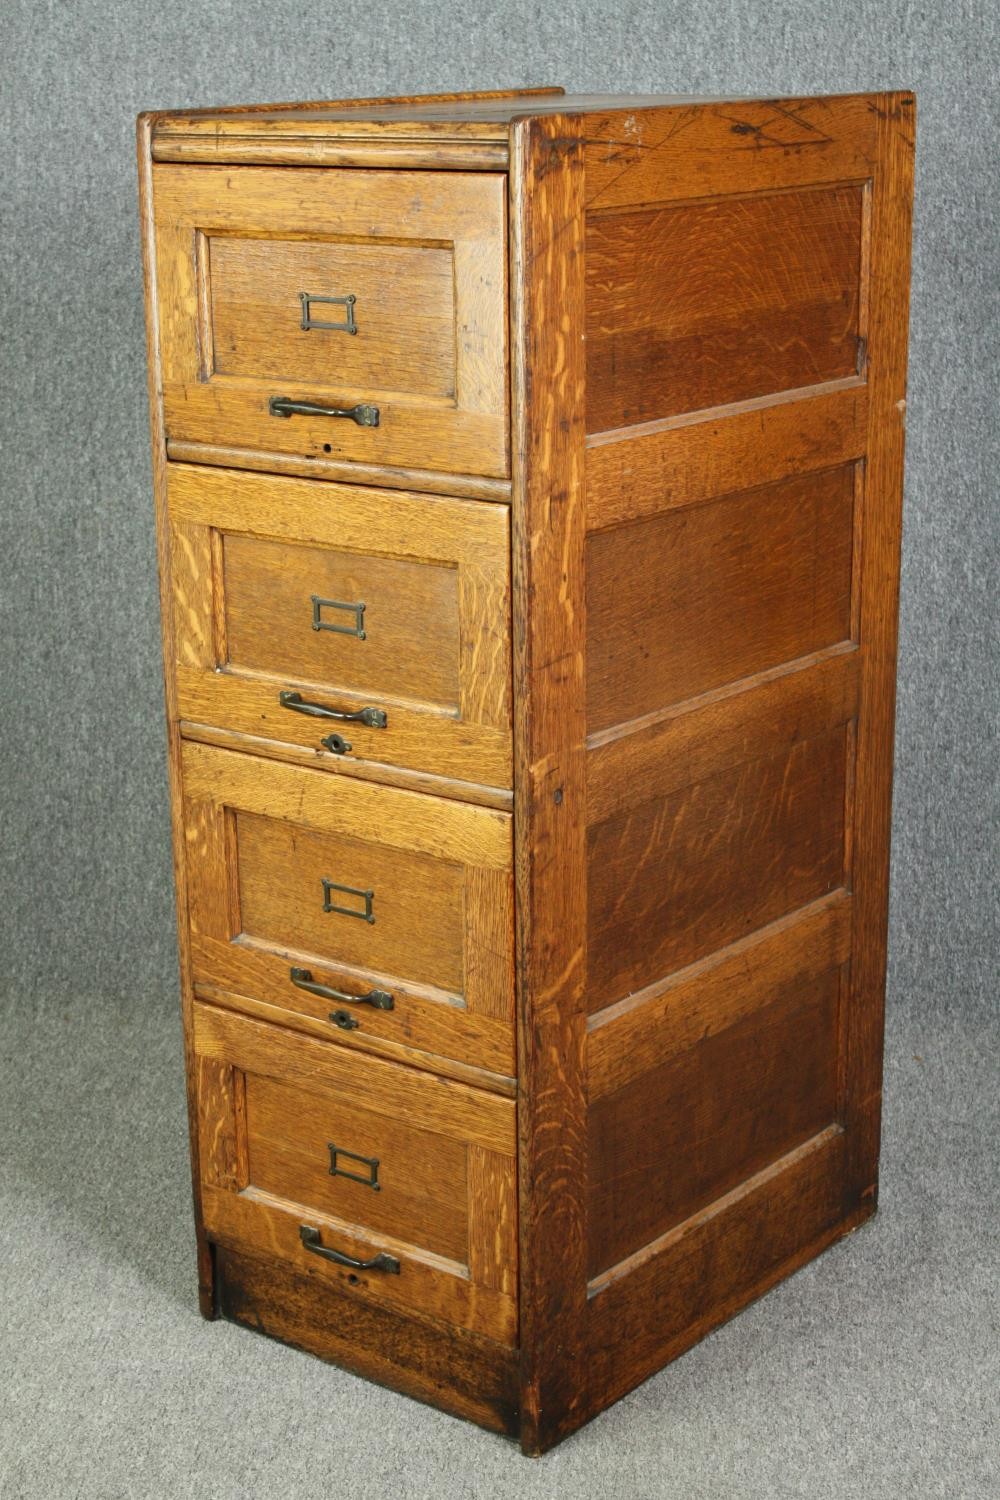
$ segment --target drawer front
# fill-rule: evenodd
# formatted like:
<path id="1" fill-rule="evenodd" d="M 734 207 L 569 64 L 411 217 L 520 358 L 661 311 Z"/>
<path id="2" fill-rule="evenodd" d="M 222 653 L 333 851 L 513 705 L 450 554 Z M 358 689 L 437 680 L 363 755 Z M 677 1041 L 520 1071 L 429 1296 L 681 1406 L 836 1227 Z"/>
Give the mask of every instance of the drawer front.
<path id="1" fill-rule="evenodd" d="M 505 177 L 497 174 L 156 165 L 153 169 L 159 320 L 167 445 L 199 445 L 300 459 L 345 461 L 500 478 L 507 474 Z M 288 403 L 355 412 L 353 418 L 289 411 Z"/>
<path id="2" fill-rule="evenodd" d="M 331 1280 L 363 1297 L 426 1313 L 509 1343 L 515 1340 L 515 1107 L 511 1101 L 399 1065 L 352 1052 L 214 1007 L 196 1003 L 194 1024 L 200 1157 L 206 1229 L 210 1237 L 237 1250 L 287 1260 L 308 1274 Z"/>
<path id="3" fill-rule="evenodd" d="M 329 1026 L 331 1036 L 363 1048 L 370 1039 L 428 1052 L 509 1076 L 514 1072 L 511 817 L 505 813 L 189 743 L 181 751 L 194 983 L 252 999 Z"/>
<path id="4" fill-rule="evenodd" d="M 181 718 L 311 750 L 319 757 L 376 761 L 502 788 L 511 787 L 509 596 L 509 515 L 507 507 L 192 466 L 169 465 L 168 483 L 179 709 Z"/>

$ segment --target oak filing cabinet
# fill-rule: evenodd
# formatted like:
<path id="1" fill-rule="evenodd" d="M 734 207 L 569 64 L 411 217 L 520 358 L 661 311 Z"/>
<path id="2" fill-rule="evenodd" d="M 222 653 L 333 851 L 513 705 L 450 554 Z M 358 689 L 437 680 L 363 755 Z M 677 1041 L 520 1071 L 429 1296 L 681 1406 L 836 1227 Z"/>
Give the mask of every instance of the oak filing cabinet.
<path id="1" fill-rule="evenodd" d="M 202 1306 L 520 1439 L 530 1453 L 550 1446 L 875 1211 L 878 1152 L 914 104 L 908 93 L 771 101 L 582 97 L 539 91 L 152 114 L 139 119 L 150 370 L 181 954 Z"/>

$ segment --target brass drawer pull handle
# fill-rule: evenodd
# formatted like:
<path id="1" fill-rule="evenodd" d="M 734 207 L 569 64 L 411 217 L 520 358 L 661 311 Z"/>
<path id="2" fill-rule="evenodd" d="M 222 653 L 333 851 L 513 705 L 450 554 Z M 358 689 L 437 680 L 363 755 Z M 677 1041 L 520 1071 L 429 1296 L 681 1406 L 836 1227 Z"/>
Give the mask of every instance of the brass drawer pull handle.
<path id="1" fill-rule="evenodd" d="M 267 404 L 270 415 L 289 419 L 294 414 L 323 417 L 342 418 L 354 421 L 357 425 L 374 428 L 379 426 L 380 412 L 377 406 L 361 402 L 353 407 L 336 407 L 308 401 L 300 401 L 285 397 L 272 396 Z"/>
<path id="2" fill-rule="evenodd" d="M 379 1010 L 394 1010 L 394 997 L 389 993 L 376 988 L 364 994 L 354 994 L 341 991 L 314 981 L 310 970 L 292 966 L 290 973 L 291 982 L 297 987 L 322 998 L 350 1004 L 368 1004 Z"/>
<path id="3" fill-rule="evenodd" d="M 339 1251 L 322 1246 L 320 1238 L 320 1231 L 307 1225 L 300 1225 L 300 1239 L 305 1249 L 339 1265 L 345 1266 L 355 1270 L 374 1270 L 396 1275 L 400 1275 L 400 1263 L 395 1257 L 383 1252 L 366 1261 L 355 1258 Z"/>
<path id="4" fill-rule="evenodd" d="M 371 728 L 383 729 L 387 727 L 387 715 L 385 711 L 372 707 L 367 707 L 354 711 L 335 710 L 324 705 L 304 700 L 299 692 L 282 690 L 279 694 L 279 702 L 281 706 L 311 717 L 335 720 L 339 722 L 356 722 Z"/>

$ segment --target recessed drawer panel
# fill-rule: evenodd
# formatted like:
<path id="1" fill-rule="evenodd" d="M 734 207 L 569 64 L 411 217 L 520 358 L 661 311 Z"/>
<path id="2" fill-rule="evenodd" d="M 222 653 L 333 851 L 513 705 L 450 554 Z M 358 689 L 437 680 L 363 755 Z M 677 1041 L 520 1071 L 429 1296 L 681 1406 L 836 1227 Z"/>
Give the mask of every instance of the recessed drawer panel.
<path id="1" fill-rule="evenodd" d="M 502 788 L 511 786 L 508 511 L 506 507 L 193 466 L 169 465 L 168 484 L 180 718 L 314 751 L 322 759 L 376 761 Z"/>
<path id="2" fill-rule="evenodd" d="M 284 1258 L 308 1274 L 331 1279 L 348 1292 L 439 1317 L 509 1343 L 514 1340 L 516 1269 L 514 1198 L 514 1102 L 427 1073 L 341 1049 L 219 1008 L 196 1004 L 194 1022 L 200 1158 L 206 1228 L 210 1237 L 237 1250 Z"/>
<path id="3" fill-rule="evenodd" d="M 357 1046 L 406 1047 L 509 1076 L 514 1072 L 511 817 L 501 812 L 189 743 L 182 754 L 193 974 L 196 985 L 225 992 L 237 1006 L 242 996 L 323 1025 L 332 1037 Z"/>
<path id="4" fill-rule="evenodd" d="M 302 460 L 352 462 L 500 478 L 508 473 L 506 376 L 505 179 L 501 174 L 158 166 L 153 169 L 164 413 L 168 445 L 201 445 L 209 462 L 219 447 Z"/>

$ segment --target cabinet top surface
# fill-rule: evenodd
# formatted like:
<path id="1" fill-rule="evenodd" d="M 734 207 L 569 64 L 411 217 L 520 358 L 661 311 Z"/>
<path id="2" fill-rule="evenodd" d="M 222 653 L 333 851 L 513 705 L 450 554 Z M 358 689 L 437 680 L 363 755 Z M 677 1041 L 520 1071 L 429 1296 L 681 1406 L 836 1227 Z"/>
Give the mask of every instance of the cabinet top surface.
<path id="1" fill-rule="evenodd" d="M 511 121 L 520 117 L 566 112 L 576 114 L 604 114 L 612 111 L 716 103 L 739 96 L 567 94 L 559 87 L 443 95 L 221 107 L 206 109 L 150 113 L 154 137 L 269 135 L 280 137 L 380 136 L 475 141 L 506 141 Z"/>

